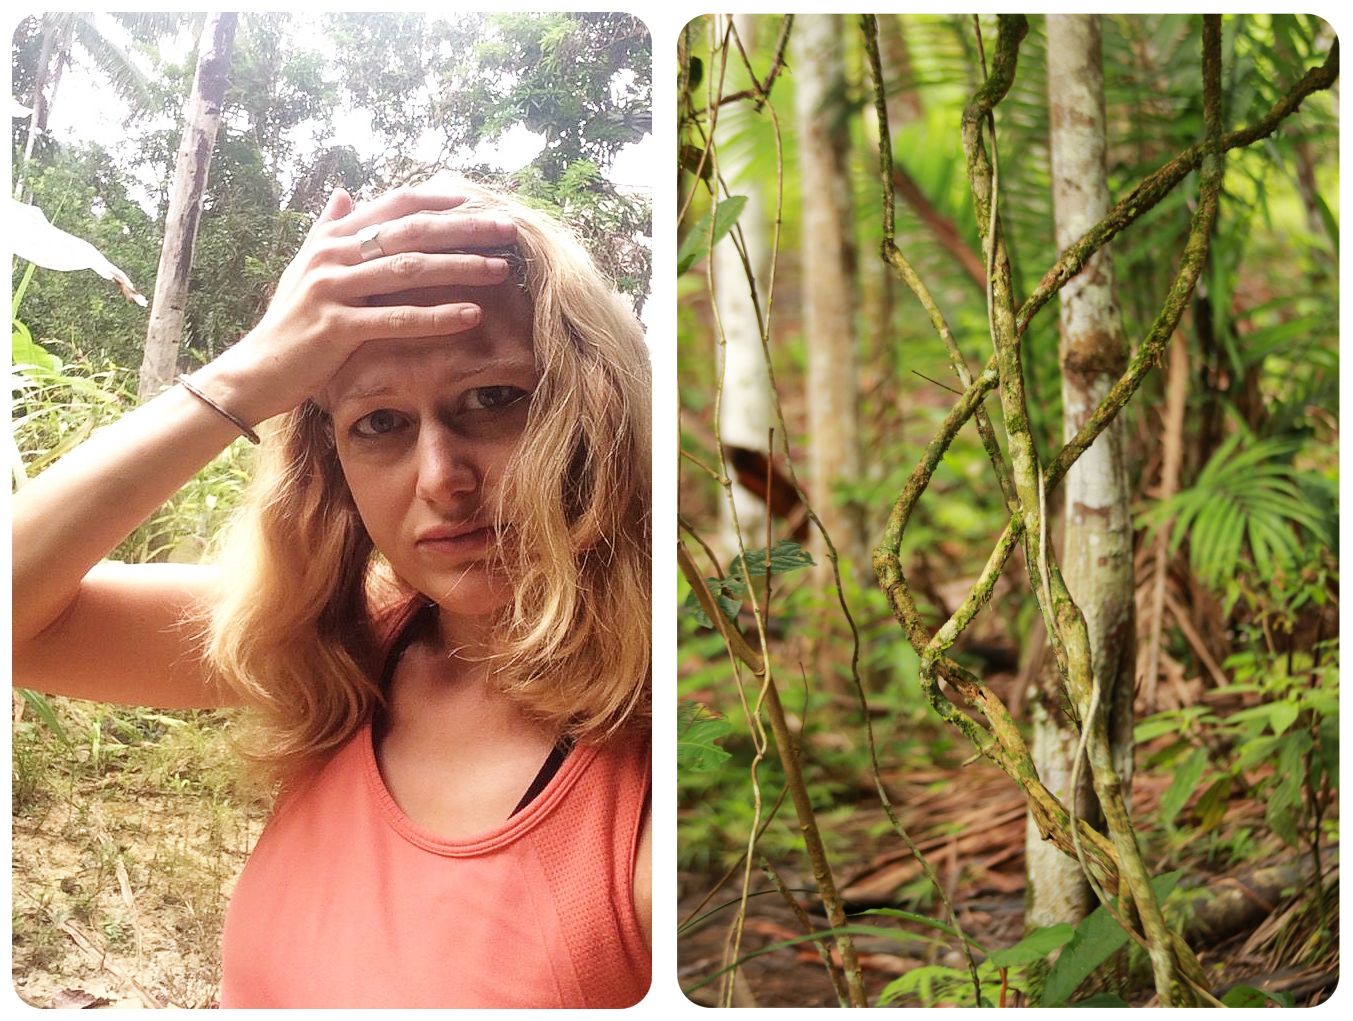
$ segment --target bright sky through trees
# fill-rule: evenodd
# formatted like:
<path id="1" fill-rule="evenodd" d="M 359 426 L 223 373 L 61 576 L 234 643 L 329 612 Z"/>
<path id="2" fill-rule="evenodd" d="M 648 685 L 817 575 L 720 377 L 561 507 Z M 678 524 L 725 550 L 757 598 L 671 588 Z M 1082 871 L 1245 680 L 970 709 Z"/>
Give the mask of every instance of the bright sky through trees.
<path id="1" fill-rule="evenodd" d="M 129 111 L 126 102 L 105 86 L 96 73 L 78 60 L 67 70 L 61 85 L 62 101 L 54 105 L 48 131 L 59 141 L 90 142 L 113 149 L 126 141 L 125 119 Z M 518 123 L 493 142 L 485 142 L 465 154 L 470 161 L 509 171 L 520 169 L 538 155 L 544 143 L 543 136 Z M 641 141 L 621 148 L 605 176 L 626 189 L 649 191 L 655 156 L 650 132 Z M 355 148 L 363 158 L 371 156 L 379 149 L 366 114 L 345 104 L 335 117 L 334 138 Z M 124 47 L 147 75 L 152 72 L 149 62 L 135 51 L 124 28 L 113 17 L 102 13 L 95 15 L 101 31 Z M 166 62 L 181 62 L 189 57 L 195 43 L 194 30 L 186 29 L 162 44 L 161 59 Z M 323 53 L 333 46 L 314 21 L 297 19 L 296 30 L 299 44 Z M 425 133 L 413 157 L 433 163 L 440 151 L 439 141 L 431 131 Z M 141 204 L 149 211 L 159 187 L 143 171 Z M 166 119 L 150 125 L 153 129 L 173 127 Z M 305 124 L 297 132 L 305 133 Z"/>

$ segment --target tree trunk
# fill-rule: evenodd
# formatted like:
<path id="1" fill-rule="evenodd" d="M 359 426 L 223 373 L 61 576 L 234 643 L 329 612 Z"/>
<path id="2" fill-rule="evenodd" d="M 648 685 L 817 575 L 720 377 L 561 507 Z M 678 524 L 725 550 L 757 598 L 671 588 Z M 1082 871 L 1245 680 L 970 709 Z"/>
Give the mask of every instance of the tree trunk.
<path id="1" fill-rule="evenodd" d="M 766 445 L 773 416 L 771 386 L 761 339 L 761 328 L 744 264 L 729 234 L 719 241 L 714 252 L 715 301 L 724 342 L 724 362 L 719 424 L 724 448 L 735 447 L 771 455 Z M 771 183 L 747 179 L 745 148 L 720 149 L 719 172 L 735 191 L 748 199 L 739 219 L 747 260 L 755 277 L 761 312 L 764 317 L 767 279 L 770 265 L 763 186 L 770 187 Z M 732 498 L 743 542 L 750 548 L 764 544 L 769 495 L 762 499 L 734 480 Z M 720 503 L 720 548 L 730 558 L 739 550 L 732 510 L 726 501 Z M 737 104 L 722 111 L 717 128 L 722 137 L 736 136 L 746 118 L 745 104 Z M 748 51 L 754 48 L 756 17 L 747 13 L 734 16 L 737 31 Z"/>
<path id="2" fill-rule="evenodd" d="M 866 568 L 862 509 L 836 500 L 832 489 L 840 482 L 859 479 L 856 370 L 853 319 L 855 300 L 848 229 L 852 221 L 849 207 L 847 162 L 848 142 L 841 130 L 847 123 L 838 106 L 845 93 L 842 39 L 846 27 L 837 15 L 803 15 L 796 18 L 794 31 L 796 115 L 802 194 L 802 275 L 804 290 L 804 329 L 808 355 L 807 388 L 809 415 L 811 497 L 818 515 L 841 555 L 855 572 Z"/>
<path id="3" fill-rule="evenodd" d="M 31 109 L 28 132 L 22 160 L 17 170 L 14 194 L 15 200 L 22 201 L 30 172 L 30 166 L 37 140 L 46 130 L 50 114 L 49 82 L 53 97 L 67 53 L 70 29 L 59 30 L 49 17 L 43 17 L 42 39 L 33 92 L 30 102 Z M 61 45 L 57 44 L 57 32 L 62 32 Z M 55 51 L 55 71 L 51 70 Z"/>
<path id="4" fill-rule="evenodd" d="M 238 14 L 208 14 L 200 39 L 196 72 L 192 92 L 185 110 L 184 126 L 166 218 L 165 232 L 138 386 L 138 397 L 144 401 L 168 384 L 176 374 L 188 291 L 188 278 L 210 163 L 223 103 Z"/>
<path id="5" fill-rule="evenodd" d="M 1062 569 L 1067 587 L 1086 618 L 1094 676 L 1101 689 L 1100 705 L 1110 720 L 1114 764 L 1128 790 L 1132 771 L 1131 715 L 1135 659 L 1133 607 L 1132 534 L 1122 418 L 1115 419 L 1067 474 Z M 1053 203 L 1058 247 L 1064 250 L 1108 212 L 1101 40 L 1097 15 L 1050 15 L 1047 21 Z M 1060 349 L 1065 439 L 1072 439 L 1126 367 L 1127 349 L 1116 299 L 1110 255 L 1106 247 L 1060 293 Z M 1080 920 L 1092 900 L 1077 862 L 1043 842 L 1031 818 L 1028 839 L 1029 902 L 1025 923 L 1031 927 Z M 1040 778 L 1066 803 L 1080 733 L 1065 712 L 1053 671 L 1048 671 L 1033 704 L 1033 758 Z M 1083 770 L 1076 805 L 1087 816 L 1093 805 L 1088 768 Z"/>

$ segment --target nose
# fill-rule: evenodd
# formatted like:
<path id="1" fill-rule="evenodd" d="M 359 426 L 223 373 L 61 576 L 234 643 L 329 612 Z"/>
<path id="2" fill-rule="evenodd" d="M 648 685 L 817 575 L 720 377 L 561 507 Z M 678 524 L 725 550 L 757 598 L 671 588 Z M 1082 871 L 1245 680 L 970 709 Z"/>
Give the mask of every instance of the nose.
<path id="1" fill-rule="evenodd" d="M 473 455 L 472 446 L 441 423 L 434 421 L 420 424 L 417 446 L 417 477 L 415 493 L 419 499 L 439 509 L 455 512 L 480 486 L 481 477 Z"/>

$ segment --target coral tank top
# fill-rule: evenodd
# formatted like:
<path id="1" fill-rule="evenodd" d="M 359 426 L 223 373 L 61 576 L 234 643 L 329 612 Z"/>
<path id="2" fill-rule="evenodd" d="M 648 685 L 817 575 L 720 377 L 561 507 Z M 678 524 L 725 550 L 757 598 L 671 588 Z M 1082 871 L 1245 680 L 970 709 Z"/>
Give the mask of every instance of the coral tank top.
<path id="1" fill-rule="evenodd" d="M 649 792 L 650 753 L 647 732 L 625 733 L 602 745 L 578 745 L 536 797 L 496 829 L 469 839 L 447 840 L 421 830 L 397 806 L 380 776 L 368 723 L 324 765 L 309 783 L 280 800 L 231 896 L 224 932 L 221 1007 L 523 1007 L 625 1007 L 640 1001 L 650 984 L 651 962 L 633 906 L 632 870 Z"/>

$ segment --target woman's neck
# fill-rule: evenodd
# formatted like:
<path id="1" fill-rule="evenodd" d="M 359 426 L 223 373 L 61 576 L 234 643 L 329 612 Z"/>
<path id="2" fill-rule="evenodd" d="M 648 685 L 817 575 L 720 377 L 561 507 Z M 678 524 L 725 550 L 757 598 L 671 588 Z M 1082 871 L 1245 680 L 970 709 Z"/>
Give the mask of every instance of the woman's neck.
<path id="1" fill-rule="evenodd" d="M 495 652 L 495 636 L 499 623 L 497 615 L 490 613 L 475 615 L 452 614 L 442 608 L 438 608 L 436 641 L 447 655 L 466 663 L 481 663 L 490 661 Z"/>

